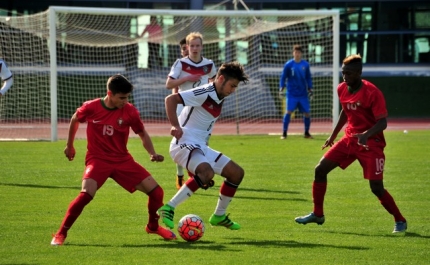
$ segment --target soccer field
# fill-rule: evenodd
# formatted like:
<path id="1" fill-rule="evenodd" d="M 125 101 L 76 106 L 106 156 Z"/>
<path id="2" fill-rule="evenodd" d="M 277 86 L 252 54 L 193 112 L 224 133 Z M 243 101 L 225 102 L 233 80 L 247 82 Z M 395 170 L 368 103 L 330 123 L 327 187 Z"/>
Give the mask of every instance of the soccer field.
<path id="1" fill-rule="evenodd" d="M 430 228 L 427 212 L 430 207 L 430 188 L 428 151 L 430 147 L 429 130 L 416 130 L 405 134 L 401 131 L 389 131 L 385 133 L 387 140 L 385 174 L 385 186 L 391 193 L 408 222 L 408 232 L 401 235 L 391 234 L 395 222 L 371 192 L 367 181 L 363 179 L 361 169 L 357 161 L 346 170 L 335 169 L 330 175 L 325 202 L 326 222 L 321 227 L 315 224 L 299 225 L 294 222 L 294 217 L 312 212 L 311 187 L 314 167 L 324 153 L 321 147 L 328 135 L 318 135 L 312 140 L 293 135 L 283 142 L 277 136 L 212 136 L 210 145 L 230 157 L 245 169 L 245 177 L 228 210 L 231 219 L 241 224 L 242 229 L 235 231 L 209 226 L 208 219 L 216 205 L 221 178 L 215 176 L 215 187 L 206 191 L 200 190 L 176 209 L 175 223 L 184 215 L 191 213 L 201 216 L 206 223 L 206 234 L 197 242 L 189 243 L 179 238 L 175 241 L 164 241 L 157 236 L 147 234 L 144 229 L 147 219 L 147 197 L 141 193 L 129 194 L 110 179 L 83 212 L 70 231 L 64 246 L 50 247 L 51 235 L 56 232 L 71 200 L 79 194 L 87 141 L 76 140 L 77 154 L 73 162 L 69 162 L 62 153 L 66 142 L 0 142 L 0 161 L 1 165 L 0 184 L 0 264 L 255 264 L 430 264 Z M 169 137 L 154 137 L 153 141 L 157 151 L 166 157 L 163 163 L 152 163 L 136 137 L 129 140 L 129 151 L 150 171 L 164 189 L 167 202 L 175 192 L 175 165 L 168 155 Z"/>

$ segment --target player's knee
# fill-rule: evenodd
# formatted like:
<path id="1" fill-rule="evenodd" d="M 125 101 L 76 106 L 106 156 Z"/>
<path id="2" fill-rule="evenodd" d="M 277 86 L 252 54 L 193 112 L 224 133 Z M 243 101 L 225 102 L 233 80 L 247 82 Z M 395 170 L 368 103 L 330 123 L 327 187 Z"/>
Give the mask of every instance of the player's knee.
<path id="1" fill-rule="evenodd" d="M 315 181 L 319 182 L 323 182 L 327 181 L 327 170 L 320 164 L 319 164 L 315 167 L 314 171 Z"/>

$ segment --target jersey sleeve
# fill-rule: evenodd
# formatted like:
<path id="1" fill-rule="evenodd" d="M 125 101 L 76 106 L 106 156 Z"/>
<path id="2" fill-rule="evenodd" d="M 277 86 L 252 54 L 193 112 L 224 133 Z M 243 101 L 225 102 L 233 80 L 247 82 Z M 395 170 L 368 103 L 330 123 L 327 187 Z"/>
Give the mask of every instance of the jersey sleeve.
<path id="1" fill-rule="evenodd" d="M 306 79 L 308 87 L 306 88 L 310 89 L 313 88 L 312 77 L 310 69 L 310 67 L 309 63 L 305 63 L 307 64 L 306 71 Z"/>
<path id="2" fill-rule="evenodd" d="M 217 73 L 217 70 L 214 62 L 212 62 L 212 64 L 211 71 L 208 75 L 210 79 L 215 77 Z"/>
<path id="3" fill-rule="evenodd" d="M 132 105 L 130 105 L 130 109 L 128 110 L 130 114 L 130 119 L 131 121 L 130 126 L 134 133 L 138 134 L 144 130 L 144 125 L 140 117 L 139 110 L 138 112 L 137 108 Z"/>
<path id="4" fill-rule="evenodd" d="M 184 106 L 201 106 L 204 102 L 207 97 L 207 90 L 204 88 L 195 88 L 197 89 L 193 89 L 185 91 L 179 93 L 184 103 Z"/>
<path id="5" fill-rule="evenodd" d="M 285 63 L 283 69 L 282 73 L 281 74 L 279 87 L 281 88 L 285 88 L 286 86 L 285 82 L 288 77 L 288 63 Z"/>
<path id="6" fill-rule="evenodd" d="M 177 59 L 174 64 L 173 64 L 169 73 L 168 76 L 169 77 L 174 79 L 178 79 L 179 75 L 181 74 L 182 68 L 182 64 L 180 60 L 181 59 Z"/>
<path id="7" fill-rule="evenodd" d="M 11 78 L 12 78 L 12 74 L 11 72 L 4 61 L 2 60 L 0 60 L 0 78 L 5 81 Z"/>
<path id="8" fill-rule="evenodd" d="M 388 116 L 388 112 L 386 108 L 386 104 L 385 99 L 382 92 L 378 89 L 374 89 L 373 96 L 370 97 L 373 99 L 372 106 L 372 112 L 376 120 L 387 117 Z"/>
<path id="9" fill-rule="evenodd" d="M 78 109 L 77 107 L 76 114 L 77 112 L 78 121 L 81 123 L 83 123 L 87 121 L 87 117 L 90 115 L 91 111 L 91 101 L 86 101 L 88 102 L 84 102 Z"/>

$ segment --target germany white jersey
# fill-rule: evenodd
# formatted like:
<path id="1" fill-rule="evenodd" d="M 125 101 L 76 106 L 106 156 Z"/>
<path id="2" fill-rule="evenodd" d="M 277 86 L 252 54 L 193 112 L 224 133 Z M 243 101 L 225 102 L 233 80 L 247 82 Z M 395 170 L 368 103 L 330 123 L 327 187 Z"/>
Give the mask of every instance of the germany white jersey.
<path id="1" fill-rule="evenodd" d="M 189 57 L 183 57 L 185 58 L 177 59 L 171 68 L 168 76 L 173 79 L 178 79 L 189 75 L 200 74 L 201 76 L 200 80 L 196 82 L 186 82 L 179 86 L 179 91 L 185 91 L 209 83 L 209 78 L 213 78 L 216 74 L 216 68 L 214 63 L 212 60 L 202 57 L 200 62 L 196 63 L 189 59 Z"/>
<path id="2" fill-rule="evenodd" d="M 6 65 L 6 64 L 1 58 L 0 61 L 0 78 L 5 81 L 6 80 L 10 79 L 12 77 L 12 73 L 11 72 Z"/>
<path id="3" fill-rule="evenodd" d="M 6 64 L 1 58 L 0 60 L 0 93 L 3 95 L 7 92 L 12 85 L 13 83 L 13 75 L 6 65 Z M 4 81 L 3 86 L 1 86 L 1 80 L 3 80 Z"/>
<path id="4" fill-rule="evenodd" d="M 214 124 L 219 117 L 220 116 L 224 99 L 219 99 L 214 86 L 212 82 L 197 88 L 185 91 L 179 93 L 184 103 L 184 108 L 178 118 L 181 127 L 183 131 L 183 136 L 179 139 L 179 143 L 198 143 L 205 144 L 213 129 Z M 172 142 L 176 142 L 176 138 L 173 138 Z"/>

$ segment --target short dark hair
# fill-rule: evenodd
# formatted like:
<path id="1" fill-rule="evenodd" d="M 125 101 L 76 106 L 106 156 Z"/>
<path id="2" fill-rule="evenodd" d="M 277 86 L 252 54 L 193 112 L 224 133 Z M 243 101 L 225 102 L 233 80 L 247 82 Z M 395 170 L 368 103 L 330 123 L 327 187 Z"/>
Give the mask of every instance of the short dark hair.
<path id="1" fill-rule="evenodd" d="M 126 94 L 131 93 L 133 89 L 133 85 L 131 83 L 127 78 L 120 74 L 115 74 L 108 79 L 107 84 L 107 90 L 111 91 L 114 95 L 118 93 L 121 93 Z"/>
<path id="2" fill-rule="evenodd" d="M 217 76 L 218 78 L 221 74 L 222 75 L 224 76 L 226 80 L 233 79 L 235 79 L 246 84 L 248 80 L 248 76 L 245 72 L 243 67 L 239 62 L 235 61 L 227 63 L 223 63 L 219 69 L 218 68 Z"/>
<path id="3" fill-rule="evenodd" d="M 181 46 L 185 44 L 186 44 L 186 38 L 184 38 L 180 40 L 179 45 Z"/>
<path id="4" fill-rule="evenodd" d="M 293 51 L 297 50 L 298 51 L 303 52 L 303 50 L 301 46 L 301 45 L 296 44 L 296 45 L 293 46 Z"/>

